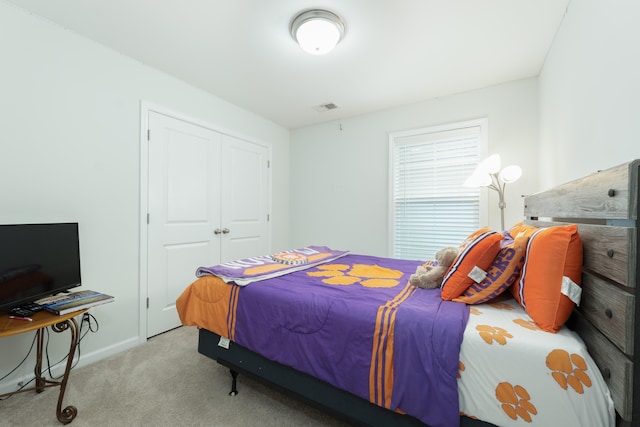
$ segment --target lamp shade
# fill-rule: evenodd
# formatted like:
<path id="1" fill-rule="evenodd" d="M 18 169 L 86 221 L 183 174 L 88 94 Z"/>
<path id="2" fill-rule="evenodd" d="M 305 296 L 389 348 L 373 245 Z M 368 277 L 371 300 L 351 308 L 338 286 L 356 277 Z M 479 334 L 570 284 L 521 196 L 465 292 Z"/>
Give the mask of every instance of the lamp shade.
<path id="1" fill-rule="evenodd" d="M 516 181 L 521 177 L 522 173 L 522 169 L 518 166 L 515 165 L 511 165 L 506 167 L 500 171 L 499 177 L 503 182 L 508 183 L 512 183 Z"/>
<path id="2" fill-rule="evenodd" d="M 497 154 L 493 154 L 478 164 L 471 175 L 466 180 L 463 185 L 464 186 L 470 188 L 474 188 L 492 185 L 492 174 L 496 174 L 500 169 L 500 156 Z"/>
<path id="3" fill-rule="evenodd" d="M 463 184 L 464 187 L 471 188 L 476 188 L 485 186 L 489 186 L 492 182 L 491 176 L 485 171 L 481 171 L 475 170 L 465 181 Z"/>
<path id="4" fill-rule="evenodd" d="M 334 13 L 324 10 L 309 10 L 299 14 L 292 20 L 290 31 L 292 36 L 301 47 L 302 49 L 311 54 L 318 55 L 326 54 L 332 50 L 342 38 L 344 34 L 344 25 L 340 18 Z"/>
<path id="5" fill-rule="evenodd" d="M 499 154 L 493 154 L 487 158 L 479 164 L 478 169 L 482 169 L 485 172 L 492 174 L 498 173 L 500 169 L 501 161 Z"/>
<path id="6" fill-rule="evenodd" d="M 497 184 L 503 184 L 512 183 L 518 180 L 522 174 L 522 170 L 519 166 L 513 165 L 508 166 L 500 170 L 501 160 L 499 154 L 493 154 L 478 164 L 474 171 L 466 180 L 463 185 L 466 187 L 473 188 L 492 185 L 493 181 L 492 175 L 498 179 Z"/>

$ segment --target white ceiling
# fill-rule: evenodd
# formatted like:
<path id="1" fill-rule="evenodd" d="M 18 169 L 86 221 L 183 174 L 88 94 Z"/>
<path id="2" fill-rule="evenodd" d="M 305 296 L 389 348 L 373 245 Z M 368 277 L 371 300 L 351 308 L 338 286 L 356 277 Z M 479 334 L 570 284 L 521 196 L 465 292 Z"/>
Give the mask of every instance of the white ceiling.
<path id="1" fill-rule="evenodd" d="M 295 128 L 471 90 L 538 75 L 570 0 L 205 0 L 8 0 L 16 5 L 178 78 L 288 128 Z M 305 54 L 289 36 L 289 22 L 299 11 L 318 6 L 340 14 L 346 25 L 346 36 L 333 52 L 323 56 Z M 313 107 L 332 102 L 340 108 L 319 113 Z"/>

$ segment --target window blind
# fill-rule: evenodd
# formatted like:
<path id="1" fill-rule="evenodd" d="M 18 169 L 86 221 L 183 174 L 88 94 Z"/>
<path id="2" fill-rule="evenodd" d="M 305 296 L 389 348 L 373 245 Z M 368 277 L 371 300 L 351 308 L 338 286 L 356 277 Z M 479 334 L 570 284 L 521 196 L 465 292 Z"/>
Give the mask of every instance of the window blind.
<path id="1" fill-rule="evenodd" d="M 471 126 L 453 126 L 435 131 L 423 130 L 413 133 L 398 135 L 392 138 L 392 222 L 392 256 L 404 259 L 434 259 L 435 253 L 440 249 L 447 246 L 457 246 L 470 234 L 479 228 L 480 220 L 480 190 L 467 188 L 462 185 L 465 180 L 474 170 L 480 159 L 481 140 L 483 133 L 482 125 L 478 124 Z"/>

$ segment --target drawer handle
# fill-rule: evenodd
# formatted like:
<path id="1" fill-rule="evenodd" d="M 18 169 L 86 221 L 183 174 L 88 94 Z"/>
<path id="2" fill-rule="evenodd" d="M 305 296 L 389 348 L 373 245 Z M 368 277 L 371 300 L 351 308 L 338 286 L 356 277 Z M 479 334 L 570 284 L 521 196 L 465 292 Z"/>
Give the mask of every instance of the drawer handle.
<path id="1" fill-rule="evenodd" d="M 614 197 L 616 193 L 617 192 L 613 189 L 609 189 L 607 194 L 608 194 L 609 197 Z"/>
<path id="2" fill-rule="evenodd" d="M 610 319 L 612 318 L 613 314 L 611 310 L 612 309 L 606 309 L 605 312 L 606 317 Z"/>
<path id="3" fill-rule="evenodd" d="M 613 257 L 615 253 L 616 252 L 612 249 L 608 249 L 607 251 L 607 255 L 609 258 L 613 258 Z"/>

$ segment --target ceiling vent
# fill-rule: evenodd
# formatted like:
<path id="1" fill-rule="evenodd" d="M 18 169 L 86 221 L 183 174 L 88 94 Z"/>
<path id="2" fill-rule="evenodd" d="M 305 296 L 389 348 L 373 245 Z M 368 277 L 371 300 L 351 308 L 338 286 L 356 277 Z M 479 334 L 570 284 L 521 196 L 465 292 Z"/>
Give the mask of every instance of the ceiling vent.
<path id="1" fill-rule="evenodd" d="M 327 104 L 323 104 L 313 107 L 315 111 L 321 112 L 337 109 L 338 107 L 336 104 L 332 103 L 325 103 Z"/>

